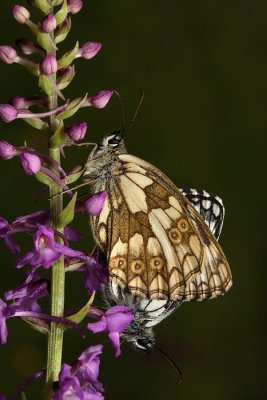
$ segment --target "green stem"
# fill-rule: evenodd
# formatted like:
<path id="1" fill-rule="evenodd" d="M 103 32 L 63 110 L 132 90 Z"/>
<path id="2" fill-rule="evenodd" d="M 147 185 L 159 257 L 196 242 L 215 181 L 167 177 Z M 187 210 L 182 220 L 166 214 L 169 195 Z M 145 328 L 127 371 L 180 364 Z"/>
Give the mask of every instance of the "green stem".
<path id="1" fill-rule="evenodd" d="M 50 391 L 53 382 L 57 380 L 61 368 L 63 343 L 63 331 L 57 323 L 51 323 L 51 329 L 48 338 L 47 372 L 47 376 L 48 390 Z M 62 257 L 53 263 L 51 281 L 51 315 L 62 317 L 64 313 L 65 277 L 64 258 Z M 52 221 L 52 227 L 58 231 L 62 231 L 57 225 L 57 218 L 59 214 L 63 209 L 63 200 L 62 195 L 54 196 L 63 190 L 55 183 L 50 186 L 50 209 Z M 60 148 L 49 148 L 49 156 L 60 164 Z M 58 99 L 55 91 L 49 98 L 49 110 L 56 108 L 58 105 Z M 57 124 L 55 116 L 50 117 L 51 134 L 53 134 L 57 128 Z M 56 50 L 52 49 L 50 53 L 56 57 Z M 56 83 L 56 73 L 52 77 L 53 82 Z M 53 40 L 54 39 L 53 34 L 51 34 Z M 56 239 L 60 242 L 59 238 Z M 51 7 L 51 13 L 53 10 Z"/>

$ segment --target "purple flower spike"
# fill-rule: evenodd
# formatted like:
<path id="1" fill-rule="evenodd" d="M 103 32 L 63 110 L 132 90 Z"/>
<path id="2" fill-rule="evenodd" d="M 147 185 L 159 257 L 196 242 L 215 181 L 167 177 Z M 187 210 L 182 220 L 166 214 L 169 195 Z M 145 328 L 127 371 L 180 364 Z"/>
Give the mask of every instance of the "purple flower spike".
<path id="1" fill-rule="evenodd" d="M 25 24 L 30 18 L 30 14 L 28 10 L 24 7 L 19 5 L 15 5 L 13 8 L 13 14 L 14 18 L 17 22 L 21 24 Z"/>
<path id="2" fill-rule="evenodd" d="M 53 55 L 49 54 L 44 57 L 45 58 L 41 61 L 40 66 L 41 72 L 46 75 L 50 75 L 56 73 L 58 68 L 57 60 L 56 59 Z"/>
<path id="3" fill-rule="evenodd" d="M 18 152 L 14 146 L 5 141 L 0 141 L 0 158 L 5 159 L 3 160 L 8 160 L 12 158 L 17 155 L 18 155 Z"/>
<path id="4" fill-rule="evenodd" d="M 52 228 L 40 225 L 36 231 L 34 238 L 34 248 L 19 259 L 16 264 L 17 267 L 20 268 L 27 264 L 29 264 L 37 268 L 41 266 L 46 269 L 50 267 L 53 262 L 63 255 L 67 257 L 77 257 L 78 259 L 87 260 L 88 257 L 82 252 L 74 250 L 69 247 L 56 242 L 54 236 L 54 232 Z"/>
<path id="5" fill-rule="evenodd" d="M 38 173 L 41 169 L 41 162 L 40 158 L 36 155 L 32 154 L 24 153 L 20 155 L 21 164 L 26 174 L 31 175 Z"/>
<path id="6" fill-rule="evenodd" d="M 0 342 L 1 344 L 5 344 L 7 341 L 8 333 L 6 324 L 7 314 L 7 305 L 4 301 L 0 299 Z"/>
<path id="7" fill-rule="evenodd" d="M 90 104 L 94 107 L 99 108 L 104 108 L 108 103 L 113 94 L 113 91 L 109 90 L 105 91 L 101 91 L 94 96 L 89 99 Z"/>
<path id="8" fill-rule="evenodd" d="M 100 214 L 104 206 L 107 197 L 107 193 L 106 191 L 102 191 L 93 195 L 87 200 L 86 200 L 84 204 L 84 208 L 87 213 L 92 216 L 95 216 Z"/>
<path id="9" fill-rule="evenodd" d="M 116 353 L 115 352 L 116 357 L 121 354 L 120 345 L 120 333 L 122 333 L 131 322 L 134 318 L 134 314 L 130 313 L 134 311 L 134 307 L 118 306 L 114 306 L 109 309 L 106 312 L 99 321 L 92 323 L 87 324 L 88 329 L 95 333 L 106 331 L 108 332 L 109 339 L 110 339 L 115 349 Z"/>
<path id="10" fill-rule="evenodd" d="M 76 141 L 82 140 L 85 136 L 87 129 L 87 123 L 85 122 L 82 122 L 74 124 L 72 126 L 66 129 L 66 131 L 71 140 Z"/>
<path id="11" fill-rule="evenodd" d="M 57 23 L 55 15 L 53 13 L 49 13 L 43 20 L 41 23 L 41 27 L 44 32 L 49 33 L 55 30 L 57 26 Z"/>
<path id="12" fill-rule="evenodd" d="M 98 42 L 87 42 L 80 48 L 78 53 L 78 57 L 83 57 L 83 58 L 88 60 L 91 59 L 97 55 L 97 54 L 100 50 L 102 46 L 102 44 Z"/>
<path id="13" fill-rule="evenodd" d="M 9 46 L 0 46 L 0 60 L 8 64 L 11 64 L 17 61 L 18 60 L 18 56 L 16 50 Z"/>
<path id="14" fill-rule="evenodd" d="M 102 345 L 95 346 L 92 346 L 83 352 L 74 365 L 63 364 L 59 376 L 58 387 L 53 396 L 52 400 L 104 400 L 104 397 L 102 396 L 103 388 L 102 384 L 98 380 L 100 360 L 99 361 L 99 356 L 102 352 Z"/>
<path id="15" fill-rule="evenodd" d="M 0 107 L 0 117 L 4 122 L 8 123 L 14 121 L 18 116 L 18 112 L 16 108 L 10 105 L 6 104 L 1 104 Z"/>
<path id="16" fill-rule="evenodd" d="M 82 9 L 83 5 L 83 1 L 81 0 L 68 0 L 67 3 L 69 11 L 71 14 L 75 14 L 79 12 Z"/>

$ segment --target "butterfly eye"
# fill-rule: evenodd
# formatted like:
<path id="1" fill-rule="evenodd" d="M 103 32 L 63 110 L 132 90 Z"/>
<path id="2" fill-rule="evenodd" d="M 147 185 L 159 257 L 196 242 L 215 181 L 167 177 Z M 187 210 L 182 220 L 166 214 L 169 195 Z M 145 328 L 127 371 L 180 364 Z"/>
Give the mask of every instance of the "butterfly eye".
<path id="1" fill-rule="evenodd" d="M 143 339 L 138 339 L 136 342 L 136 346 L 141 350 L 147 351 L 151 348 L 153 344 L 151 340 L 148 338 L 141 338 Z"/>
<path id="2" fill-rule="evenodd" d="M 116 147 L 120 144 L 121 140 L 122 139 L 120 134 L 115 134 L 117 135 L 112 135 L 108 140 L 108 146 L 115 147 Z"/>

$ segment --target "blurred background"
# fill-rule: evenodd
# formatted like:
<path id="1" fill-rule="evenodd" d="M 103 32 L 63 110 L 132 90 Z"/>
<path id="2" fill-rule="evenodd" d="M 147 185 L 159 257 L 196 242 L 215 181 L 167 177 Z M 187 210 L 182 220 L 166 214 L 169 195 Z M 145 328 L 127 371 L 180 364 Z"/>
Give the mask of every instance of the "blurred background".
<path id="1" fill-rule="evenodd" d="M 82 43 L 91 40 L 103 42 L 103 50 L 91 61 L 76 60 L 77 78 L 64 93 L 71 98 L 95 93 L 99 90 L 114 88 L 121 94 L 129 123 L 140 97 L 140 87 L 145 90 L 145 99 L 133 129 L 127 140 L 128 151 L 158 166 L 180 187 L 196 187 L 220 195 L 224 201 L 226 209 L 225 223 L 220 241 L 232 268 L 234 286 L 223 298 L 201 303 L 186 303 L 171 317 L 156 327 L 157 342 L 183 370 L 184 383 L 177 386 L 175 373 L 165 359 L 155 351 L 149 356 L 136 352 L 129 345 L 123 345 L 123 355 L 116 360 L 110 344 L 106 343 L 102 358 L 100 380 L 104 382 L 107 399 L 150 400 L 165 399 L 245 400 L 266 398 L 266 282 L 267 278 L 266 251 L 266 161 L 267 55 L 267 1 L 170 0 L 166 2 L 147 0 L 126 1 L 92 0 L 86 1 L 82 12 L 74 16 L 72 33 L 62 47 L 62 52 L 74 46 L 76 39 Z M 0 348 L 0 391 L 8 395 L 26 378 L 44 365 L 46 358 L 46 338 L 29 328 L 24 321 L 8 320 L 9 336 L 8 344 Z M 10 220 L 47 205 L 46 194 L 38 205 L 33 202 L 40 185 L 21 171 L 17 158 L 9 161 L 0 161 L 0 215 Z M 8 65 L 0 63 L 0 102 L 5 103 L 14 95 L 30 96 L 38 93 L 37 82 L 18 65 Z M 121 122 L 119 102 L 114 98 L 105 110 L 83 109 L 72 121 L 87 120 L 89 128 L 87 138 L 96 142 L 106 134 L 119 127 Z M 24 141 L 44 152 L 46 144 L 41 135 L 22 122 L 15 122 L 8 125 L 0 122 L 1 138 L 22 146 Z M 16 38 L 30 35 L 25 26 L 20 26 L 11 18 L 14 1 L 0 1 L 0 44 L 13 44 Z M 13 268 L 14 259 L 0 242 L 0 298 L 5 290 L 15 287 L 24 275 Z M 68 331 L 65 336 L 64 361 L 71 362 L 89 345 L 106 339 L 89 333 L 86 340 L 82 340 L 78 333 Z M 72 308 L 82 306 L 86 300 L 86 292 L 81 290 L 81 276 L 67 276 L 66 305 Z M 75 226 L 82 232 L 83 240 L 79 248 L 89 250 L 93 245 L 87 219 L 83 216 L 77 218 Z M 67 149 L 64 166 L 68 168 L 86 160 L 89 150 Z M 36 382 L 29 390 L 28 399 L 40 397 L 41 382 Z M 31 246 L 30 242 L 20 242 L 25 250 Z"/>

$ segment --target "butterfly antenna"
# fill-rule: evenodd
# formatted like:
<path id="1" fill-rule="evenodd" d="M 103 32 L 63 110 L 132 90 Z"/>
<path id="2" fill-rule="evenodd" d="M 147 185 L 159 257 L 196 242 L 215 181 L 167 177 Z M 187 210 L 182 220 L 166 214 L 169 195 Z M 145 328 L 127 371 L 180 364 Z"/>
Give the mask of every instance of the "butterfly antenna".
<path id="1" fill-rule="evenodd" d="M 178 384 L 181 384 L 183 381 L 182 373 L 180 369 L 176 363 L 170 358 L 170 356 L 157 346 L 155 344 L 153 347 L 157 349 L 168 361 L 170 364 L 174 369 L 177 374 L 178 380 Z"/>
<path id="2" fill-rule="evenodd" d="M 120 103 L 121 115 L 121 135 L 123 138 L 123 136 L 125 132 L 125 114 L 122 100 L 120 94 L 116 91 L 114 89 L 114 92 L 118 98 Z"/>
<path id="3" fill-rule="evenodd" d="M 144 91 L 142 88 L 141 92 L 141 96 L 137 107 L 131 122 L 128 128 L 125 133 L 125 135 L 129 133 L 132 128 L 133 125 L 138 114 L 140 108 L 144 99 Z"/>

